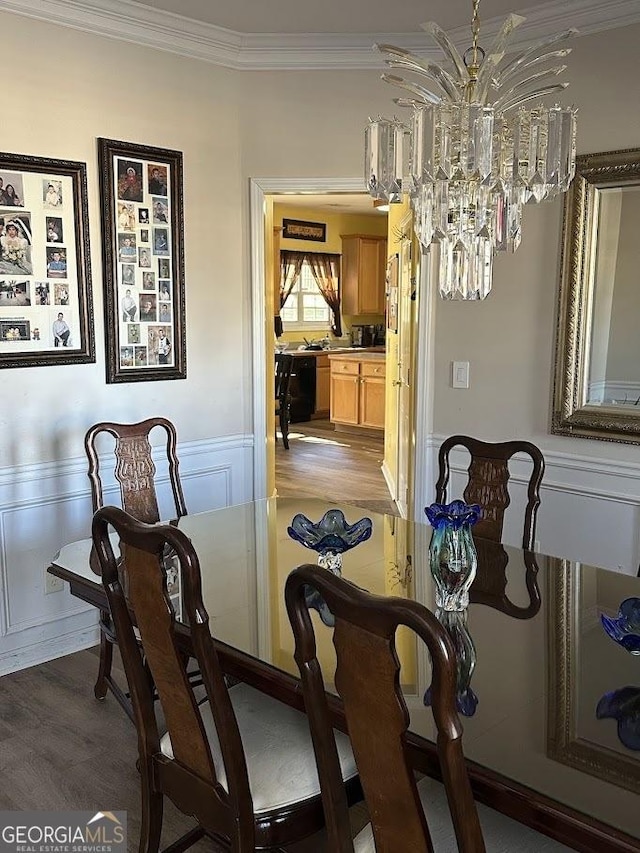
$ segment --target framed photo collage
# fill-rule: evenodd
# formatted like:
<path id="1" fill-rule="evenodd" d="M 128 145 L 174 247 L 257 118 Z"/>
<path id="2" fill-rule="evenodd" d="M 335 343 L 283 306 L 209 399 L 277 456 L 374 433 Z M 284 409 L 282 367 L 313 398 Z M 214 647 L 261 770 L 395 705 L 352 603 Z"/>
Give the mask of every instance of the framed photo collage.
<path id="1" fill-rule="evenodd" d="M 103 209 L 103 257 L 105 276 L 105 317 L 107 352 L 107 382 L 145 381 L 152 379 L 185 378 L 185 360 L 183 253 L 182 156 L 180 152 L 100 139 L 99 148 Z"/>
<path id="2" fill-rule="evenodd" d="M 18 367 L 91 362 L 95 360 L 88 233 L 86 167 L 83 163 L 0 153 L 0 367 Z"/>

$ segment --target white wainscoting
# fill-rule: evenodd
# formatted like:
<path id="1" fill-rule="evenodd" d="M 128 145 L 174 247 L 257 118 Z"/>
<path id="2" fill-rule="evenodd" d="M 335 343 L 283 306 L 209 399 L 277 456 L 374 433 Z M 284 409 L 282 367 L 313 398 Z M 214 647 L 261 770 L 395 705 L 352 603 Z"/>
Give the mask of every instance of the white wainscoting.
<path id="1" fill-rule="evenodd" d="M 606 459 L 549 451 L 539 445 L 544 455 L 546 466 L 542 488 L 536 538 L 541 552 L 594 564 L 635 575 L 640 561 L 640 464 L 612 462 Z M 505 519 L 505 543 L 521 545 L 523 511 L 526 500 L 526 490 L 531 464 L 523 454 L 512 459 L 510 487 L 512 501 Z M 460 497 L 465 484 L 469 457 L 465 450 L 459 450 L 451 454 L 451 479 L 448 494 L 450 500 Z M 432 435 L 428 441 L 427 468 L 432 474 L 427 482 L 435 485 L 438 470 L 437 457 L 439 447 L 446 436 Z M 416 502 L 416 513 L 423 518 L 422 509 L 436 498 L 433 490 Z"/>
<path id="2" fill-rule="evenodd" d="M 95 609 L 70 596 L 66 583 L 65 590 L 45 595 L 45 571 L 53 556 L 66 543 L 88 537 L 90 533 L 91 505 L 86 459 L 82 457 L 61 462 L 2 469 L 0 473 L 0 676 L 95 644 L 98 638 Z M 180 444 L 178 449 L 181 479 L 189 512 L 195 512 L 244 502 L 253 498 L 253 436 L 240 435 Z M 170 485 L 160 457 L 156 458 L 157 472 L 156 481 L 162 517 L 171 517 Z M 113 476 L 113 462 L 104 457 L 105 503 L 119 503 L 118 489 Z"/>

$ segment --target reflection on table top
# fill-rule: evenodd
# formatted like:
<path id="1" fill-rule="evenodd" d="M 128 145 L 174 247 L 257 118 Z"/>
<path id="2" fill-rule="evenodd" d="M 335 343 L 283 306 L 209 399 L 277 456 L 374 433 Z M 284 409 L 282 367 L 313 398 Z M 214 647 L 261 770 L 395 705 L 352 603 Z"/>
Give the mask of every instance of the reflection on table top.
<path id="1" fill-rule="evenodd" d="M 596 706 L 603 693 L 639 683 L 635 672 L 640 662 L 611 640 L 600 626 L 599 612 L 615 614 L 622 599 L 640 594 L 639 579 L 586 565 L 476 540 L 479 566 L 465 625 L 474 646 L 476 661 L 470 684 L 479 702 L 472 716 L 463 717 L 465 755 L 477 763 L 640 839 L 640 813 L 635 792 L 640 791 L 640 755 L 622 744 L 615 719 L 596 719 Z M 283 585 L 290 570 L 303 562 L 316 562 L 316 554 L 289 538 L 287 528 L 298 511 L 317 522 L 330 507 L 340 506 L 350 524 L 367 515 L 373 522 L 372 537 L 343 556 L 343 576 L 375 593 L 415 598 L 435 610 L 428 556 L 431 527 L 345 504 L 278 498 L 183 517 L 178 525 L 192 540 L 201 560 L 203 591 L 214 637 L 296 676 L 291 632 L 283 603 Z M 412 731 L 433 740 L 433 718 L 423 699 L 430 682 L 429 656 L 411 637 L 400 632 L 396 640 Z M 88 589 L 101 590 L 100 579 L 89 568 L 90 540 L 66 545 L 53 561 L 53 572 Z M 318 651 L 327 672 L 332 672 L 332 646 L 328 629 Z M 179 578 L 169 590 L 180 618 Z"/>

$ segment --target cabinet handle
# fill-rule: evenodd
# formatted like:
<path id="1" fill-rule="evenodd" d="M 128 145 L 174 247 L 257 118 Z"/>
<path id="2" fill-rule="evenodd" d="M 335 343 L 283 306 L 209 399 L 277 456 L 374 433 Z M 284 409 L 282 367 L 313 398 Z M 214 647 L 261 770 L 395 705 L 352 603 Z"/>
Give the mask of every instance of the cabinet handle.
<path id="1" fill-rule="evenodd" d="M 392 381 L 392 383 L 393 386 L 401 386 L 403 385 L 403 381 L 401 380 L 396 380 Z"/>

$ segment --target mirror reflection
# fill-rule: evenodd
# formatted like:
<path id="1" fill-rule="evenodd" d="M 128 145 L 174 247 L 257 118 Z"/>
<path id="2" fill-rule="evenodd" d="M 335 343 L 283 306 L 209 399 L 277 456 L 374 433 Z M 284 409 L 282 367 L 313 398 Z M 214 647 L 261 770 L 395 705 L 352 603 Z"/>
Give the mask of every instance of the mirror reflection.
<path id="1" fill-rule="evenodd" d="M 640 270 L 640 185 L 604 188 L 596 191 L 596 238 L 595 242 L 593 320 L 589 360 L 588 405 L 603 405 L 640 406 L 640 335 L 638 331 L 638 319 L 640 315 L 640 291 L 638 275 Z"/>
<path id="2" fill-rule="evenodd" d="M 559 434 L 638 444 L 640 440 L 640 338 L 636 327 L 640 309 L 638 274 L 640 270 L 640 241 L 637 236 L 640 219 L 640 149 L 579 156 L 576 161 L 576 175 L 564 205 L 563 241 L 557 329 L 553 410 L 551 432 Z"/>

